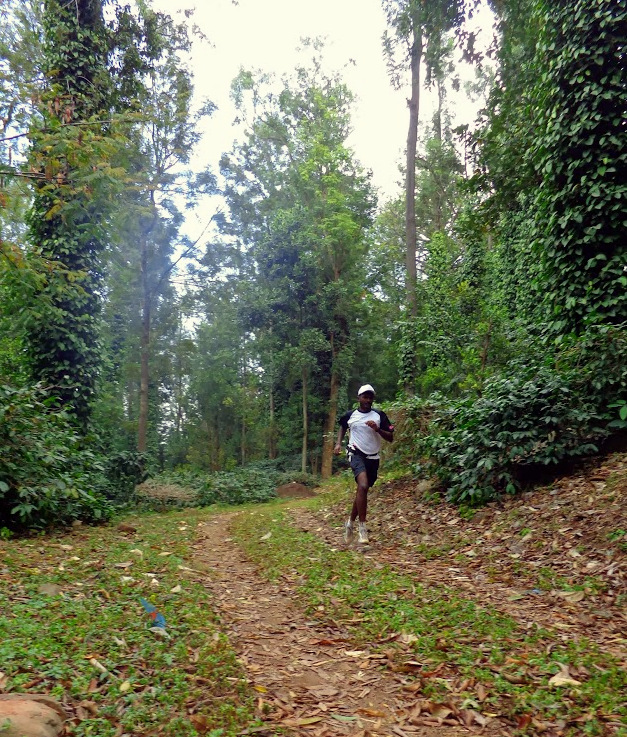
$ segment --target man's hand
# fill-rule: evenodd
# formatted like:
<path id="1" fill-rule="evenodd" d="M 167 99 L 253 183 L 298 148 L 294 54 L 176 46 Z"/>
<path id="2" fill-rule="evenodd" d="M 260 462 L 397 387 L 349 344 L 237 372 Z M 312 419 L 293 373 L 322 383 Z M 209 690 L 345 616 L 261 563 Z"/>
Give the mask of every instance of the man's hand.
<path id="1" fill-rule="evenodd" d="M 367 425 L 376 432 L 378 433 L 379 427 L 374 420 L 370 420 L 366 422 Z"/>
<path id="2" fill-rule="evenodd" d="M 340 455 L 341 453 L 341 445 L 342 444 L 338 443 L 334 446 L 334 455 Z"/>

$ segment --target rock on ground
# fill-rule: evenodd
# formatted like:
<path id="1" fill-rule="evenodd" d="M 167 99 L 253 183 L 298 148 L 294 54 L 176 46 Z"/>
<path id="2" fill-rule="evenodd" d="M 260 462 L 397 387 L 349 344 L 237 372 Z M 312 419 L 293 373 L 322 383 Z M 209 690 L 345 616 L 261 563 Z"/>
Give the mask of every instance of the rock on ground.
<path id="1" fill-rule="evenodd" d="M 66 715 L 62 707 L 53 699 L 44 695 L 11 693 L 0 695 L 0 732 L 3 737 L 57 737 L 61 733 Z"/>

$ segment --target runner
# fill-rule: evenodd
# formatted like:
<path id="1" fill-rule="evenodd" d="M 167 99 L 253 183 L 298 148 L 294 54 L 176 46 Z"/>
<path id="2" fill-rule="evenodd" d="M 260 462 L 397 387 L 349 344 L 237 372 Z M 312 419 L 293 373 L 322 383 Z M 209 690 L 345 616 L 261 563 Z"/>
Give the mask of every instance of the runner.
<path id="1" fill-rule="evenodd" d="M 340 417 L 339 422 L 340 426 L 334 452 L 338 456 L 341 452 L 341 443 L 348 429 L 349 439 L 347 449 L 349 462 L 355 477 L 357 488 L 350 516 L 345 524 L 344 539 L 348 543 L 352 540 L 354 532 L 354 521 L 359 518 L 358 535 L 358 542 L 365 545 L 369 542 L 366 524 L 367 508 L 367 492 L 376 482 L 379 465 L 379 452 L 382 444 L 381 437 L 392 443 L 394 429 L 385 413 L 372 408 L 375 396 L 374 388 L 369 384 L 364 384 L 358 391 L 359 408 L 355 410 L 350 410 Z"/>

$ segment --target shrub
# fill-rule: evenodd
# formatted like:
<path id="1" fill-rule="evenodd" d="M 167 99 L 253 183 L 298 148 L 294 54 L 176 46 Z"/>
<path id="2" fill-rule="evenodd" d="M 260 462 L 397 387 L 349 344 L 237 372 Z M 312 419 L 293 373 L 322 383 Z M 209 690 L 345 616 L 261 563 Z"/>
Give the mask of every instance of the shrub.
<path id="1" fill-rule="evenodd" d="M 297 483 L 312 488 L 318 485 L 319 480 L 317 476 L 310 473 L 299 471 L 286 471 L 277 475 L 276 485 L 279 486 L 291 483 Z"/>
<path id="2" fill-rule="evenodd" d="M 233 471 L 215 473 L 207 476 L 203 487 L 199 492 L 199 504 L 206 505 L 217 503 L 230 504 L 240 504 L 254 502 L 264 502 L 276 497 L 277 474 L 272 472 L 257 471 L 244 467 Z"/>
<path id="3" fill-rule="evenodd" d="M 19 388 L 0 384 L 0 527 L 14 528 L 39 528 L 54 524 L 66 524 L 74 520 L 99 521 L 110 516 L 112 509 L 104 494 L 107 484 L 102 465 L 97 455 L 86 447 L 64 411 L 51 411 L 50 406 L 53 399 L 48 391 L 40 385 Z"/>
<path id="4" fill-rule="evenodd" d="M 550 466 L 566 459 L 592 454 L 598 450 L 596 443 L 608 434 L 603 417 L 593 402 L 576 394 L 567 379 L 551 369 L 542 367 L 532 378 L 521 373 L 508 378 L 500 377 L 486 382 L 483 396 L 478 399 L 455 402 L 436 413 L 424 446 L 435 465 L 435 472 L 447 486 L 447 497 L 453 502 L 474 505 L 483 504 L 504 492 L 514 492 L 519 487 L 523 469 L 535 466 Z"/>
<path id="5" fill-rule="evenodd" d="M 281 475 L 278 471 L 271 469 L 274 462 L 270 460 L 270 468 L 264 468 L 265 462 L 252 464 L 229 471 L 208 473 L 201 470 L 188 467 L 181 467 L 171 472 L 160 474 L 154 481 L 182 486 L 196 490 L 198 497 L 198 503 L 202 506 L 218 503 L 227 504 L 238 504 L 254 502 L 264 502 L 276 497 L 276 491 Z"/>
<path id="6" fill-rule="evenodd" d="M 105 460 L 104 469 L 105 475 L 109 482 L 108 497 L 118 502 L 129 502 L 134 496 L 135 487 L 148 478 L 147 465 L 148 459 L 146 454 L 135 451 L 120 451 L 108 455 Z"/>

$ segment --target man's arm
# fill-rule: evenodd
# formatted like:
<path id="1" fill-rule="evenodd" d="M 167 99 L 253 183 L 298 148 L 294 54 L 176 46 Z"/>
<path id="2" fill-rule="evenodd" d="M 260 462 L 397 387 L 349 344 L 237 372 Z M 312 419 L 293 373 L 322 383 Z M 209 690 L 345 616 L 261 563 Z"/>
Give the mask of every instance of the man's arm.
<path id="1" fill-rule="evenodd" d="M 334 454 L 338 456 L 341 452 L 341 444 L 344 437 L 346 433 L 346 428 L 341 424 L 338 433 L 336 443 L 334 449 Z"/>
<path id="2" fill-rule="evenodd" d="M 390 423 L 389 419 L 383 411 L 379 412 L 380 420 L 380 427 L 376 430 L 380 436 L 384 438 L 387 442 L 392 442 L 394 438 L 394 426 Z"/>

